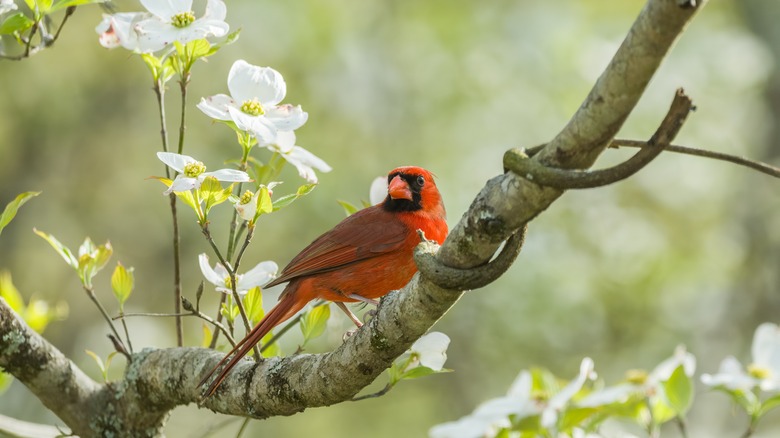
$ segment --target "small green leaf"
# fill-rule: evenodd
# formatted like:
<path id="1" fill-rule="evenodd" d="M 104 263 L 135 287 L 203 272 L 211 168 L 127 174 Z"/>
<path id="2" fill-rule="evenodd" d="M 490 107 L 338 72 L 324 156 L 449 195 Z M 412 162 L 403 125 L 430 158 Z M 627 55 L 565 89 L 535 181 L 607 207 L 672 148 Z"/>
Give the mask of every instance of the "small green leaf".
<path id="1" fill-rule="evenodd" d="M 213 335 L 209 327 L 204 323 L 203 322 L 202 327 L 203 338 L 201 342 L 201 347 L 205 348 L 210 346 Z"/>
<path id="2" fill-rule="evenodd" d="M 664 393 L 669 406 L 674 411 L 677 416 L 684 416 L 690 407 L 693 396 L 693 384 L 689 376 L 686 375 L 683 365 L 679 365 L 666 382 L 663 382 Z"/>
<path id="3" fill-rule="evenodd" d="M 226 201 L 230 197 L 233 187 L 232 183 L 227 189 L 223 189 L 220 182 L 214 177 L 210 176 L 205 178 L 199 189 L 199 193 L 200 199 L 204 200 L 204 210 L 207 215 L 213 206 L 217 205 Z"/>
<path id="4" fill-rule="evenodd" d="M 38 230 L 34 228 L 33 231 L 38 235 L 45 239 L 63 258 L 69 265 L 75 269 L 79 270 L 79 262 L 69 248 L 60 243 L 55 237 L 44 232 Z"/>
<path id="5" fill-rule="evenodd" d="M 762 403 L 759 411 L 758 412 L 759 417 L 764 415 L 768 412 L 780 406 L 780 395 L 776 395 L 767 399 Z"/>
<path id="6" fill-rule="evenodd" d="M 578 407 L 566 409 L 566 410 L 561 421 L 561 430 L 568 430 L 574 427 L 582 427 L 581 424 L 590 418 L 595 414 L 599 412 L 599 409 L 593 408 L 587 408 Z"/>
<path id="7" fill-rule="evenodd" d="M 118 262 L 111 278 L 111 283 L 114 294 L 118 301 L 121 309 L 126 301 L 129 297 L 134 287 L 133 268 L 127 269 L 120 263 Z"/>
<path id="8" fill-rule="evenodd" d="M 263 318 L 264 314 L 262 295 L 260 287 L 254 287 L 248 291 L 246 295 L 243 298 L 243 302 L 246 314 L 251 323 L 255 324 Z"/>
<path id="9" fill-rule="evenodd" d="M 15 216 L 19 208 L 30 199 L 40 194 L 42 192 L 36 192 L 31 191 L 18 194 L 14 200 L 7 204 L 4 210 L 0 216 L 0 233 Z"/>
<path id="10" fill-rule="evenodd" d="M 347 216 L 351 215 L 355 213 L 359 210 L 357 207 L 350 203 L 346 201 L 341 200 L 337 200 L 337 201 L 343 208 Z"/>
<path id="11" fill-rule="evenodd" d="M 50 8 L 49 13 L 52 13 L 65 8 L 72 6 L 78 6 L 88 4 L 99 3 L 103 3 L 108 0 L 59 0 L 54 3 L 54 5 Z"/>
<path id="12" fill-rule="evenodd" d="M 267 187 L 263 187 L 260 189 L 260 193 L 257 199 L 257 216 L 270 213 L 273 211 L 273 203 L 269 191 Z"/>
<path id="13" fill-rule="evenodd" d="M 31 27 L 36 23 L 21 12 L 17 12 L 17 13 L 7 16 L 0 25 L 0 35 L 10 35 L 16 33 L 23 32 Z"/>
<path id="14" fill-rule="evenodd" d="M 304 346 L 311 340 L 323 334 L 328 320 L 330 316 L 330 308 L 328 304 L 324 304 L 312 308 L 301 320 L 300 327 L 304 337 L 303 344 Z"/>
<path id="15" fill-rule="evenodd" d="M 193 210 L 199 218 L 200 213 L 200 209 L 191 191 L 187 190 L 189 191 L 175 192 L 173 193 Z M 150 178 L 155 179 L 161 182 L 169 188 L 172 184 L 172 180 L 162 177 L 152 177 Z"/>
<path id="16" fill-rule="evenodd" d="M 10 272 L 6 271 L 0 271 L 0 297 L 4 298 L 8 304 L 16 313 L 20 314 L 24 311 L 25 305 L 22 296 L 12 282 L 12 278 Z"/>
<path id="17" fill-rule="evenodd" d="M 263 351 L 262 356 L 267 358 L 275 356 L 281 356 L 282 352 L 278 342 L 274 342 L 273 344 L 269 346 Z M 274 336 L 272 332 L 270 332 L 262 339 L 261 344 L 264 348 L 267 344 Z"/>
<path id="18" fill-rule="evenodd" d="M 222 303 L 221 313 L 223 317 L 227 318 L 230 323 L 234 322 L 239 314 L 239 310 L 237 306 L 232 304 L 228 307 L 227 303 Z"/>
<path id="19" fill-rule="evenodd" d="M 213 44 L 209 51 L 205 56 L 211 56 L 224 46 L 229 45 L 233 43 L 238 40 L 241 29 L 240 28 L 232 32 L 226 36 L 225 40 L 217 43 Z"/>
<path id="20" fill-rule="evenodd" d="M 400 377 L 400 379 L 414 379 L 418 378 L 437 373 L 436 371 L 430 368 L 423 366 L 418 366 L 404 372 Z M 442 372 L 450 371 L 448 370 L 442 369 Z"/>
<path id="21" fill-rule="evenodd" d="M 95 353 L 89 350 L 85 350 L 86 353 L 93 358 L 93 359 L 97 365 L 103 376 L 105 382 L 107 379 L 107 370 L 101 358 Z"/>
<path id="22" fill-rule="evenodd" d="M 306 184 L 301 186 L 297 189 L 296 193 L 298 197 L 304 196 L 310 193 L 316 188 L 317 184 L 311 183 L 313 184 Z"/>

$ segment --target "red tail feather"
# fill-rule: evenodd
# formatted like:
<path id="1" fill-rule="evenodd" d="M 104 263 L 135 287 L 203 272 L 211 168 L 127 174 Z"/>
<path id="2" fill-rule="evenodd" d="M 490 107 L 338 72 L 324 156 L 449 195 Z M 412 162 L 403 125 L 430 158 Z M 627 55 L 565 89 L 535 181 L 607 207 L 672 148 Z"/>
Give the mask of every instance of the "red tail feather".
<path id="1" fill-rule="evenodd" d="M 215 379 L 209 386 L 204 395 L 204 398 L 210 397 L 224 380 L 227 375 L 238 362 L 267 334 L 276 326 L 288 319 L 300 310 L 307 304 L 309 300 L 302 300 L 293 293 L 286 293 L 283 297 L 271 311 L 229 352 L 199 384 L 201 386 L 229 359 L 227 363 Z"/>

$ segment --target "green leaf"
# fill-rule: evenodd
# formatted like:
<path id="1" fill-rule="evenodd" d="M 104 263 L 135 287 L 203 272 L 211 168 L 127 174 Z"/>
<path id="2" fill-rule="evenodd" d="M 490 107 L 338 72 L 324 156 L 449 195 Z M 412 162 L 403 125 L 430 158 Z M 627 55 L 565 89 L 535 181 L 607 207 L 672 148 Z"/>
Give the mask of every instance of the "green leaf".
<path id="1" fill-rule="evenodd" d="M 50 10 L 52 6 L 52 0 L 35 0 L 35 2 L 38 6 L 38 12 L 41 16 L 50 13 Z"/>
<path id="2" fill-rule="evenodd" d="M 289 205 L 299 198 L 308 194 L 316 187 L 316 184 L 306 184 L 299 187 L 294 194 L 290 194 L 280 197 L 273 202 L 273 211 L 277 211 Z"/>
<path id="3" fill-rule="evenodd" d="M 418 366 L 404 372 L 400 377 L 400 379 L 414 379 L 426 376 L 437 373 L 438 372 L 428 367 L 422 366 Z M 448 370 L 442 369 L 442 372 L 450 371 Z"/>
<path id="4" fill-rule="evenodd" d="M 205 348 L 210 346 L 213 335 L 209 327 L 204 323 L 203 322 L 202 327 L 203 338 L 201 342 L 201 347 Z"/>
<path id="5" fill-rule="evenodd" d="M 234 322 L 239 314 L 239 310 L 237 306 L 232 304 L 228 307 L 227 303 L 222 303 L 221 314 L 232 323 Z"/>
<path id="6" fill-rule="evenodd" d="M 79 262 L 78 260 L 71 251 L 71 250 L 62 244 L 54 237 L 44 232 L 38 230 L 34 228 L 33 231 L 38 235 L 45 239 L 63 258 L 69 265 L 75 269 L 79 270 Z"/>
<path id="7" fill-rule="evenodd" d="M 262 303 L 262 293 L 260 287 L 254 287 L 248 291 L 246 295 L 243 298 L 244 307 L 248 318 L 252 324 L 255 324 L 261 320 L 265 314 Z"/>
<path id="8" fill-rule="evenodd" d="M 768 412 L 780 406 L 780 395 L 776 395 L 767 399 L 762 403 L 760 408 L 758 412 L 759 417 L 764 415 Z"/>
<path id="9" fill-rule="evenodd" d="M 571 428 L 580 426 L 583 422 L 591 417 L 600 410 L 596 408 L 587 408 L 578 407 L 572 408 L 566 410 L 561 421 L 561 430 L 566 431 L 571 429 Z"/>
<path id="10" fill-rule="evenodd" d="M 120 263 L 118 262 L 111 278 L 111 283 L 114 294 L 118 301 L 121 309 L 133 290 L 134 285 L 133 268 L 127 269 Z"/>
<path id="11" fill-rule="evenodd" d="M 301 320 L 300 327 L 304 337 L 303 344 L 304 346 L 311 340 L 323 334 L 328 320 L 330 316 L 330 308 L 328 304 L 324 304 L 312 308 Z"/>
<path id="12" fill-rule="evenodd" d="M 683 365 L 679 365 L 674 371 L 667 381 L 663 382 L 663 386 L 666 400 L 671 408 L 677 416 L 684 416 L 690 407 L 693 397 L 693 384 L 689 376 L 686 375 Z"/>
<path id="13" fill-rule="evenodd" d="M 273 344 L 269 346 L 263 351 L 262 356 L 267 358 L 275 356 L 281 356 L 282 352 L 278 342 L 274 342 Z M 269 332 L 262 340 L 261 344 L 265 347 L 270 341 L 274 336 L 272 332 Z"/>
<path id="14" fill-rule="evenodd" d="M 15 216 L 19 208 L 30 199 L 40 194 L 42 192 L 36 192 L 31 191 L 18 194 L 14 200 L 7 204 L 4 210 L 0 216 L 0 233 Z"/>
<path id="15" fill-rule="evenodd" d="M 6 271 L 0 271 L 0 297 L 4 298 L 8 304 L 16 313 L 20 314 L 24 311 L 25 305 L 22 296 L 13 284 L 10 272 Z"/>
<path id="16" fill-rule="evenodd" d="M 104 381 L 107 381 L 107 369 L 104 363 L 100 357 L 95 353 L 89 350 L 85 350 L 86 353 L 93 358 L 99 369 L 100 370 L 103 377 Z"/>
<path id="17" fill-rule="evenodd" d="M 173 193 L 193 210 L 200 219 L 200 209 L 191 191 L 187 190 L 189 191 L 175 192 Z M 172 184 L 172 180 L 162 177 L 152 177 L 150 178 L 155 179 L 161 182 L 169 188 Z"/>
<path id="18" fill-rule="evenodd" d="M 72 6 L 78 6 L 88 4 L 99 3 L 103 3 L 108 0 L 59 0 L 54 3 L 54 5 L 50 8 L 49 13 L 52 13 L 65 8 Z"/>
<path id="19" fill-rule="evenodd" d="M 0 371 L 0 394 L 1 394 L 9 387 L 13 380 L 13 378 L 10 374 Z"/>
<path id="20" fill-rule="evenodd" d="M 199 193 L 200 199 L 204 200 L 204 210 L 207 215 L 213 206 L 217 205 L 226 201 L 230 197 L 233 187 L 232 183 L 228 188 L 223 189 L 220 182 L 214 177 L 210 176 L 204 179 L 199 189 Z"/>
<path id="21" fill-rule="evenodd" d="M 298 197 L 304 196 L 310 193 L 316 188 L 317 184 L 316 183 L 312 183 L 310 184 L 305 184 L 301 186 L 297 189 L 296 193 Z"/>
<path id="22" fill-rule="evenodd" d="M 337 201 L 343 208 L 347 216 L 351 215 L 355 213 L 359 210 L 357 207 L 350 203 L 346 201 L 341 200 L 337 200 Z"/>
<path id="23" fill-rule="evenodd" d="M 260 189 L 260 193 L 257 200 L 257 216 L 270 213 L 273 211 L 273 203 L 269 191 L 267 187 L 263 187 Z"/>

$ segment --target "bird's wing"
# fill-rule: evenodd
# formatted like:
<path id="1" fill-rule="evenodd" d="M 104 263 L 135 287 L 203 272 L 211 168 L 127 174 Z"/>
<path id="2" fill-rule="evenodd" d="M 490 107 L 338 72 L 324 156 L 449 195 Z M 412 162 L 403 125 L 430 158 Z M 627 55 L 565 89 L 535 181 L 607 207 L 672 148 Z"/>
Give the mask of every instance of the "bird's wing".
<path id="1" fill-rule="evenodd" d="M 331 230 L 320 236 L 301 252 L 282 270 L 281 275 L 265 286 L 269 287 L 289 281 L 295 278 L 330 271 L 363 260 L 398 249 L 403 245 L 409 232 L 408 228 L 392 214 L 384 210 L 379 206 L 374 206 L 362 210 L 348 217 Z"/>

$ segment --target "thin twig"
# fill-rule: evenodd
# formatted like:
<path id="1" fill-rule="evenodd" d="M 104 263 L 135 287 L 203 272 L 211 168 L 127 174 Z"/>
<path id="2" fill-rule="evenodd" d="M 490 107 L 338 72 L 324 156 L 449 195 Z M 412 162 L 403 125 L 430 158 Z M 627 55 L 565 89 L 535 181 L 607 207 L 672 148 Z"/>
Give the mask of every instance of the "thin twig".
<path id="1" fill-rule="evenodd" d="M 114 335 L 108 334 L 107 336 L 111 341 L 116 351 L 125 356 L 129 363 L 132 359 L 131 354 L 127 352 L 122 343 L 120 339 L 116 338 Z"/>
<path id="2" fill-rule="evenodd" d="M 664 148 L 668 151 L 689 155 L 698 156 L 728 162 L 747 167 L 776 178 L 780 178 L 780 168 L 762 162 L 724 153 L 677 145 L 669 145 Z M 643 148 L 648 146 L 648 143 L 644 141 L 621 139 L 615 139 L 609 146 L 614 148 L 625 147 L 632 147 Z"/>
<path id="3" fill-rule="evenodd" d="M 252 419 L 248 417 L 246 418 L 245 418 L 241 425 L 241 426 L 237 433 L 236 438 L 240 438 L 242 435 L 246 430 L 251 420 Z"/>
<path id="4" fill-rule="evenodd" d="M 228 330 L 220 323 L 208 316 L 197 310 L 194 309 L 188 313 L 150 313 L 146 312 L 132 313 L 128 313 L 116 316 L 112 318 L 113 320 L 131 317 L 177 317 L 194 316 L 202 319 L 212 325 L 225 335 L 233 347 L 237 344 L 234 339 L 230 334 Z"/>
<path id="5" fill-rule="evenodd" d="M 354 397 L 349 401 L 358 401 L 366 399 L 379 397 L 384 395 L 387 394 L 392 388 L 394 386 L 388 383 L 383 389 L 375 393 L 365 395 L 356 397 Z"/>
<path id="6" fill-rule="evenodd" d="M 128 328 L 125 320 L 121 318 L 121 322 L 123 326 L 126 340 L 127 340 L 128 346 L 130 353 L 133 353 L 133 349 L 129 334 Z M 121 316 L 124 312 L 120 310 L 120 314 Z"/>
<path id="7" fill-rule="evenodd" d="M 99 301 L 91 287 L 84 286 L 84 290 L 86 291 L 88 296 L 98 308 L 103 317 L 110 327 L 111 330 L 117 339 L 121 341 L 121 337 L 115 327 L 110 317 L 105 309 Z"/>

